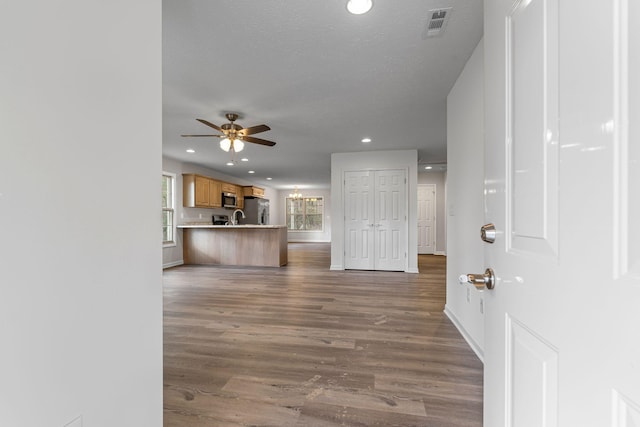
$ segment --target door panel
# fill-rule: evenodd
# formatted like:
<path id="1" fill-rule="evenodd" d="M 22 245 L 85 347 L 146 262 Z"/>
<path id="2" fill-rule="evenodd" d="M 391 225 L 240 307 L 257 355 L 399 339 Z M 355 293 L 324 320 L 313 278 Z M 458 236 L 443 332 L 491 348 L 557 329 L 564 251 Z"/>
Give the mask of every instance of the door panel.
<path id="1" fill-rule="evenodd" d="M 345 249 L 345 268 L 354 269 L 373 269 L 374 263 L 373 252 L 374 254 L 372 230 L 373 214 L 371 193 L 370 172 L 366 171 L 351 171 L 345 173 L 345 229 L 347 237 L 344 241 L 348 243 Z"/>
<path id="2" fill-rule="evenodd" d="M 494 269 L 497 279 L 495 289 L 485 291 L 485 395 L 484 426 L 635 426 L 640 405 L 640 340 L 635 339 L 640 318 L 640 278 L 638 262 L 640 183 L 637 132 L 639 92 L 638 46 L 640 21 L 638 3 L 626 0 L 563 1 L 543 0 L 485 0 L 485 221 L 497 225 L 496 243 L 485 245 L 485 264 Z"/>
<path id="3" fill-rule="evenodd" d="M 406 195 L 405 170 L 381 170 L 374 173 L 375 190 L 375 196 L 378 200 L 375 225 L 378 251 L 376 255 L 376 269 L 383 270 L 404 271 L 406 262 L 406 237 L 406 228 L 407 224 L 406 217 Z"/>
<path id="4" fill-rule="evenodd" d="M 506 384 L 508 400 L 506 405 L 508 412 L 507 417 L 513 426 L 524 427 L 547 427 L 557 425 L 557 401 L 558 351 L 522 324 L 512 317 L 507 317 L 507 362 L 506 369 L 507 379 Z"/>
<path id="5" fill-rule="evenodd" d="M 505 60 L 507 67 L 506 79 L 507 101 L 506 109 L 507 175 L 508 238 L 509 250 L 529 252 L 541 256 L 555 257 L 557 252 L 558 166 L 558 87 L 558 38 L 556 1 L 536 0 L 530 2 L 520 1 L 507 13 L 506 20 L 507 31 L 505 44 L 508 48 Z"/>
<path id="6" fill-rule="evenodd" d="M 431 254 L 435 253 L 435 192 L 436 186 L 433 184 L 418 184 L 418 194 L 417 198 L 418 208 L 417 222 L 418 226 L 418 254 Z"/>
<path id="7" fill-rule="evenodd" d="M 418 186 L 418 216 L 417 220 L 418 226 L 418 254 L 431 254 L 435 253 L 435 185 L 431 184 L 422 184 Z"/>

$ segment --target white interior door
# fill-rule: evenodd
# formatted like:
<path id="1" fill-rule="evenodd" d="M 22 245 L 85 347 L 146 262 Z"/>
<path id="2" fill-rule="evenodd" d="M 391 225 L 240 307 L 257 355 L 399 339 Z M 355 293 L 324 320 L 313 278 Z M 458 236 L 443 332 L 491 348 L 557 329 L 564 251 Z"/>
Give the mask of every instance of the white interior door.
<path id="1" fill-rule="evenodd" d="M 401 170 L 383 170 L 379 171 L 345 171 L 345 203 L 345 269 L 354 269 L 402 271 L 406 268 L 406 251 L 407 247 L 406 188 L 405 172 Z"/>
<path id="2" fill-rule="evenodd" d="M 407 227 L 406 208 L 406 187 L 405 172 L 401 170 L 383 170 L 374 172 L 375 192 L 375 220 L 374 224 L 375 240 L 375 270 L 403 271 L 406 265 L 407 245 L 406 231 Z"/>
<path id="3" fill-rule="evenodd" d="M 373 211 L 373 182 L 370 177 L 370 171 L 347 171 L 345 175 L 344 191 L 345 199 L 344 203 L 345 217 L 345 269 L 359 269 L 372 270 L 375 265 L 373 240 L 374 236 L 373 231 L 374 218 Z"/>
<path id="4" fill-rule="evenodd" d="M 497 227 L 496 243 L 485 245 L 485 263 L 495 271 L 497 281 L 494 290 L 485 290 L 485 426 L 540 427 L 562 426 L 635 427 L 640 426 L 640 309 L 640 191 L 639 96 L 640 8 L 635 0 L 520 0 L 485 0 L 485 188 L 486 220 Z"/>
<path id="5" fill-rule="evenodd" d="M 436 188 L 435 184 L 419 184 L 417 197 L 418 211 L 417 219 L 418 229 L 418 254 L 435 254 L 435 194 Z"/>

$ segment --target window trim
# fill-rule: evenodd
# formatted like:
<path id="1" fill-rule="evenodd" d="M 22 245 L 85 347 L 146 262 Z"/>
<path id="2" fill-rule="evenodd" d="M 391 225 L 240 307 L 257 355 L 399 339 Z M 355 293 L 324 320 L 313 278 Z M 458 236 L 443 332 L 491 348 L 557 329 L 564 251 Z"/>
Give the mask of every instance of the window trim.
<path id="1" fill-rule="evenodd" d="M 324 216 L 325 208 L 325 196 L 312 196 L 306 197 L 307 196 L 300 198 L 305 201 L 311 199 L 322 200 L 322 212 L 320 213 L 321 219 L 321 229 L 312 230 L 306 229 L 291 229 L 287 227 L 287 232 L 314 233 L 323 233 L 325 230 L 325 214 Z M 289 197 L 285 197 L 285 225 L 287 225 L 287 220 L 289 215 L 288 208 L 288 200 L 294 200 L 294 198 Z M 306 202 L 305 205 L 305 212 L 303 213 L 304 219 L 306 219 Z M 306 224 L 305 220 L 302 221 Z"/>
<path id="2" fill-rule="evenodd" d="M 177 246 L 176 237 L 177 228 L 176 227 L 176 185 L 177 175 L 174 173 L 162 171 L 162 177 L 169 177 L 171 180 L 171 207 L 162 207 L 162 211 L 163 217 L 165 212 L 171 212 L 172 223 L 172 227 L 171 234 L 172 240 L 165 241 L 163 232 L 163 248 L 172 247 Z"/>

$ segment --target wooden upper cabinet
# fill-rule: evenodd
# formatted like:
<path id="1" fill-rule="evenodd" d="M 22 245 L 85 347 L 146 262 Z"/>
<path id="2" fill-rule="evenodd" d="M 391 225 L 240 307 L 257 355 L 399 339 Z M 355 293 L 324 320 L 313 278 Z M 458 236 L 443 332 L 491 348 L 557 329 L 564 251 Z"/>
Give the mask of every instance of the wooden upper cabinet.
<path id="1" fill-rule="evenodd" d="M 183 174 L 183 207 L 209 207 L 209 178 L 194 174 Z"/>
<path id="2" fill-rule="evenodd" d="M 220 182 L 207 177 L 195 174 L 183 174 L 183 207 L 189 207 L 208 208 L 221 207 L 221 184 Z"/>
<path id="3" fill-rule="evenodd" d="M 232 193 L 236 195 L 236 204 L 238 208 L 244 209 L 244 197 L 264 197 L 264 189 L 258 187 L 248 186 L 242 186 L 220 181 L 204 176 L 196 174 L 183 174 L 183 207 L 211 208 L 218 208 L 222 207 L 222 193 Z"/>
<path id="4" fill-rule="evenodd" d="M 205 177 L 199 176 L 195 176 L 195 205 L 198 206 L 206 207 L 210 206 L 210 199 L 209 186 L 210 179 Z"/>
<path id="5" fill-rule="evenodd" d="M 210 207 L 222 207 L 222 200 L 221 193 L 222 193 L 221 186 L 221 182 L 216 180 L 211 179 L 209 183 L 209 199 Z"/>
<path id="6" fill-rule="evenodd" d="M 243 193 L 244 197 L 248 197 L 263 198 L 264 196 L 264 189 L 259 187 L 253 186 L 244 186 L 243 189 Z"/>
<path id="7" fill-rule="evenodd" d="M 235 186 L 236 202 L 236 204 L 239 209 L 243 209 L 244 207 L 244 199 L 243 190 L 242 186 Z"/>
<path id="8" fill-rule="evenodd" d="M 221 192 L 228 193 L 232 193 L 237 194 L 237 187 L 236 185 L 224 182 L 221 182 Z"/>

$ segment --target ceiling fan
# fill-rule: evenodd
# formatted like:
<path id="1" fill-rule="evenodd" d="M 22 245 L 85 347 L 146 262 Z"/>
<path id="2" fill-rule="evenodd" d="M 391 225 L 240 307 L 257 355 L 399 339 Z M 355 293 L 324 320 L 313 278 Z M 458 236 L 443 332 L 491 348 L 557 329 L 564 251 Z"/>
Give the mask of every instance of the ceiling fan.
<path id="1" fill-rule="evenodd" d="M 244 147 L 244 142 L 248 142 L 268 146 L 274 146 L 276 142 L 250 136 L 254 134 L 270 130 L 269 126 L 263 124 L 245 128 L 235 123 L 238 118 L 238 114 L 234 113 L 226 113 L 225 116 L 230 122 L 218 126 L 204 119 L 195 119 L 198 121 L 222 133 L 222 135 L 180 135 L 183 137 L 214 137 L 223 138 L 220 142 L 221 148 L 225 151 L 240 152 Z"/>

